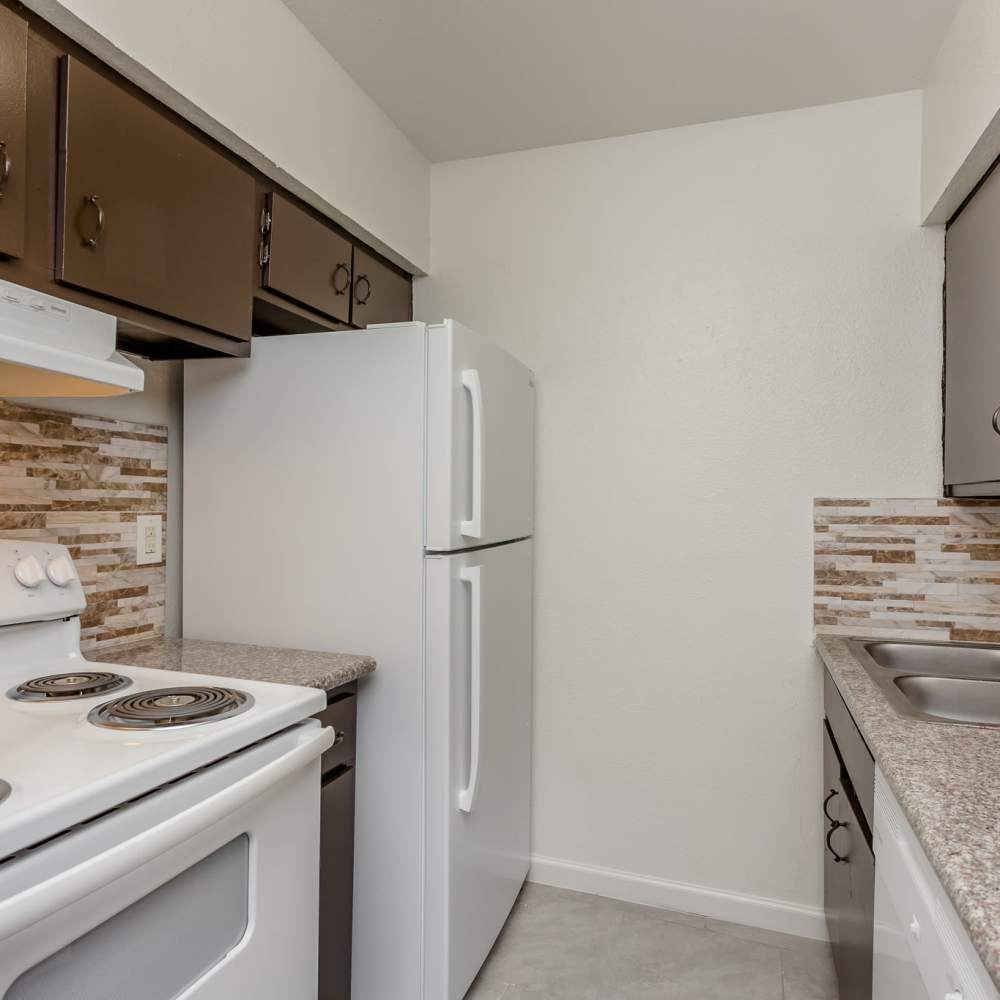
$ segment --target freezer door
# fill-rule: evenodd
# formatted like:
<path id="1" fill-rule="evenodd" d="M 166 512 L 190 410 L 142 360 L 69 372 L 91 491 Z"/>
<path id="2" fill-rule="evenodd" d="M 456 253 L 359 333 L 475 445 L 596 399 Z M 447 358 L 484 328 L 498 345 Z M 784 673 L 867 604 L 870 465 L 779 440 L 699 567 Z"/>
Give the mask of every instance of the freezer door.
<path id="1" fill-rule="evenodd" d="M 533 533 L 533 452 L 534 390 L 531 370 L 498 347 L 451 320 L 427 327 L 427 493 L 425 546 L 432 551 L 449 551 L 526 537 Z"/>
<path id="2" fill-rule="evenodd" d="M 427 756 L 426 779 L 427 810 L 425 916 L 427 954 L 424 997 L 428 1000 L 462 1000 L 508 916 L 528 870 L 530 841 L 532 673 L 531 638 L 532 542 L 527 540 L 482 550 L 426 559 L 427 595 Z"/>

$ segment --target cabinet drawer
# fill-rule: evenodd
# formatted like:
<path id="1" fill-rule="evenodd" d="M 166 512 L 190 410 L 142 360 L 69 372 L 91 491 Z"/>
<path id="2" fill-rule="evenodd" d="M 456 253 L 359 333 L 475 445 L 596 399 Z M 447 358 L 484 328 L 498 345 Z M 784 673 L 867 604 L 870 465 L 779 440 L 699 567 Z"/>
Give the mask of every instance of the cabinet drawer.
<path id="1" fill-rule="evenodd" d="M 10 257 L 21 257 L 24 250 L 26 203 L 26 143 L 27 29 L 26 22 L 7 9 L 0 7 L 0 254 Z"/>
<path id="2" fill-rule="evenodd" d="M 316 716 L 323 725 L 332 727 L 335 732 L 335 743 L 323 754 L 321 763 L 324 776 L 339 765 L 354 763 L 356 748 L 356 695 L 346 694 L 329 704 L 327 708 Z"/>
<path id="3" fill-rule="evenodd" d="M 250 339 L 256 226 L 253 179 L 247 172 L 156 109 L 70 56 L 61 60 L 60 96 L 61 108 L 56 278 L 61 282 L 239 339 Z"/>
<path id="4" fill-rule="evenodd" d="M 343 323 L 349 323 L 352 285 L 352 244 L 348 239 L 299 208 L 277 193 L 271 193 L 266 196 L 263 220 L 264 240 L 262 286 L 270 291 L 323 313 Z"/>
<path id="5" fill-rule="evenodd" d="M 875 770 L 874 760 L 841 695 L 828 671 L 824 670 L 824 709 L 838 753 L 842 759 L 854 792 L 858 799 L 870 832 L 874 822 L 874 792 Z"/>
<path id="6" fill-rule="evenodd" d="M 353 263 L 352 312 L 351 322 L 358 328 L 373 324 L 409 321 L 412 317 L 412 280 L 359 247 L 355 247 Z"/>

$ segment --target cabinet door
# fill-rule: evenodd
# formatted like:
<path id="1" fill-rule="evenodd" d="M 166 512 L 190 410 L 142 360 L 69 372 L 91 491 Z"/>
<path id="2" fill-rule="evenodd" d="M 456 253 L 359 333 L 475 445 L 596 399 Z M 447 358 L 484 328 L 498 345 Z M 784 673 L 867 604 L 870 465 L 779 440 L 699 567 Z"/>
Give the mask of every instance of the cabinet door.
<path id="1" fill-rule="evenodd" d="M 352 245 L 349 240 L 300 209 L 278 194 L 267 195 L 265 211 L 262 285 L 269 290 L 345 323 L 349 323 L 352 280 Z"/>
<path id="2" fill-rule="evenodd" d="M 872 998 L 872 952 L 874 909 L 874 863 L 871 850 L 847 794 L 848 779 L 844 775 L 828 731 L 824 725 L 824 777 L 823 826 L 825 843 L 824 864 L 824 899 L 829 933 L 841 996 L 866 1000 Z"/>
<path id="3" fill-rule="evenodd" d="M 373 324 L 409 321 L 412 317 L 412 280 L 398 272 L 363 249 L 356 246 L 354 253 L 352 308 L 351 322 L 356 326 L 361 327 Z"/>
<path id="4" fill-rule="evenodd" d="M 995 272 L 1000 254 L 1000 170 L 994 171 L 948 229 L 946 237 L 946 301 L 945 484 L 952 485 L 1000 480 L 1000 283 Z"/>
<path id="5" fill-rule="evenodd" d="M 59 281 L 241 339 L 250 338 L 256 225 L 253 178 L 209 145 L 100 74 L 68 56 L 62 60 L 61 89 L 62 128 L 56 277 Z"/>
<path id="6" fill-rule="evenodd" d="M 354 823 L 355 774 L 353 766 L 343 765 L 324 777 L 321 802 L 320 906 L 319 927 L 319 983 L 318 1000 L 350 1000 L 353 908 Z"/>
<path id="7" fill-rule="evenodd" d="M 10 257 L 19 257 L 23 254 L 25 217 L 27 34 L 27 23 L 5 8 L 0 7 L 0 254 Z"/>

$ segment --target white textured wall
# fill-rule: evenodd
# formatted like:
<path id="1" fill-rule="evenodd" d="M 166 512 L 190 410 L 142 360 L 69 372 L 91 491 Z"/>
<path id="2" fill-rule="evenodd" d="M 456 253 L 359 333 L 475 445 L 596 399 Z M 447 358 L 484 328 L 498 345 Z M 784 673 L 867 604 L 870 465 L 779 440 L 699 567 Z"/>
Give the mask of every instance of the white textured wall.
<path id="1" fill-rule="evenodd" d="M 918 227 L 921 100 L 910 94 L 439 165 L 432 170 L 432 275 L 416 284 L 418 317 L 453 316 L 495 338 L 537 371 L 538 407 L 535 853 L 546 857 L 817 906 L 821 891 L 819 675 L 811 654 L 811 501 L 814 496 L 934 496 L 940 487 L 941 232 Z"/>
<path id="2" fill-rule="evenodd" d="M 927 74 L 924 91 L 922 204 L 924 216 L 931 222 L 944 223 L 951 216 L 1000 152 L 1000 5 L 993 0 L 962 0 L 955 17 Z"/>
<path id="3" fill-rule="evenodd" d="M 279 0 L 26 0 L 28 6 L 234 150 L 403 265 L 426 271 L 428 256 L 428 161 Z"/>

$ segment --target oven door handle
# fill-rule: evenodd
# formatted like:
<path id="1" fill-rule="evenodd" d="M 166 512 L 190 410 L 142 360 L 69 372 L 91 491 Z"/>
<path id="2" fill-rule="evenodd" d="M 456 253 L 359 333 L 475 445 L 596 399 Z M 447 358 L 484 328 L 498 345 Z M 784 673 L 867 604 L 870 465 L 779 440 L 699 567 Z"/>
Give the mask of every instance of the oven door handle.
<path id="1" fill-rule="evenodd" d="M 230 786 L 135 837 L 73 867 L 0 903 L 0 942 L 10 937 L 150 862 L 245 806 L 318 757 L 333 744 L 333 729 L 309 727 L 292 750 Z"/>

